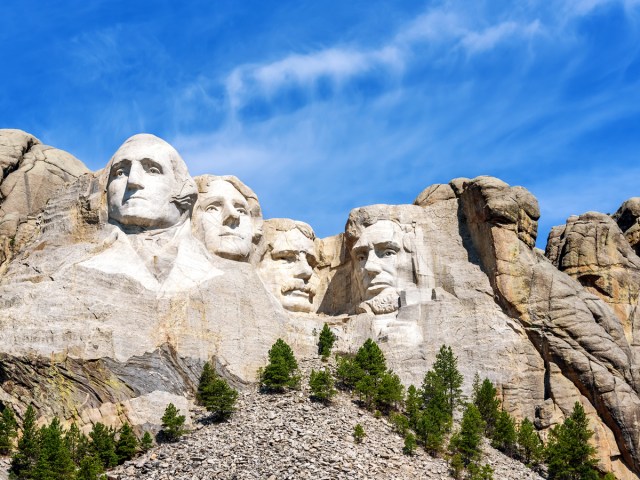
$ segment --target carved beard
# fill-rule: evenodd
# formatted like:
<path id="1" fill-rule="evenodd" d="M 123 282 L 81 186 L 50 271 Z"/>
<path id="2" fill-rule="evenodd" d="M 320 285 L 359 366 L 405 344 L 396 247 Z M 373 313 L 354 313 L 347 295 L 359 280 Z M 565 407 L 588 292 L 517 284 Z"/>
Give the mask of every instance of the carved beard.
<path id="1" fill-rule="evenodd" d="M 371 313 L 378 315 L 392 313 L 399 309 L 399 292 L 394 289 L 387 292 L 383 292 L 379 295 L 369 300 L 362 302 L 357 308 L 357 313 Z"/>

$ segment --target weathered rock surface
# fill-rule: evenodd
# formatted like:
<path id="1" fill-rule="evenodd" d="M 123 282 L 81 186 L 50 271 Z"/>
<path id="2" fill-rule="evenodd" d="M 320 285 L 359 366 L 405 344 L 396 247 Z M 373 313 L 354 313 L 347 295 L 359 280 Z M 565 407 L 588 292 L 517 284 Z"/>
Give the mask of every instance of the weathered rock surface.
<path id="1" fill-rule="evenodd" d="M 593 263 L 555 249 L 576 272 L 595 271 L 618 297 L 610 302 L 592 285 L 585 286 L 559 270 L 535 248 L 539 212 L 536 199 L 522 187 L 512 187 L 494 178 L 461 179 L 427 188 L 412 205 L 375 205 L 352 210 L 344 233 L 320 240 L 304 234 L 297 240 L 284 236 L 282 242 L 253 228 L 252 236 L 242 235 L 252 212 L 261 221 L 256 195 L 238 182 L 205 192 L 210 198 L 199 203 L 198 222 L 206 220 L 209 239 L 205 244 L 190 223 L 197 189 L 178 153 L 162 140 L 139 135 L 130 140 L 140 148 L 122 147 L 103 172 L 87 173 L 80 167 L 61 192 L 52 196 L 40 210 L 27 213 L 31 228 L 14 246 L 0 276 L 0 401 L 22 411 L 32 402 L 43 416 L 56 415 L 88 426 L 98 421 L 114 424 L 129 421 L 140 429 L 156 426 L 169 400 L 185 409 L 192 403 L 195 383 L 203 362 L 213 361 L 218 371 L 239 387 L 250 392 L 257 368 L 265 364 L 268 350 L 278 337 L 286 339 L 300 359 L 315 356 L 317 333 L 326 321 L 338 336 L 337 351 L 354 352 L 368 338 L 374 338 L 405 385 L 420 384 L 442 344 L 452 345 L 465 378 L 464 391 L 469 394 L 475 372 L 495 382 L 505 408 L 519 419 L 530 417 L 543 432 L 564 419 L 578 399 L 584 404 L 594 431 L 602 470 L 613 470 L 620 479 L 637 478 L 630 470 L 640 471 L 639 371 L 627 325 L 619 314 L 624 311 L 633 326 L 633 310 L 618 293 L 633 290 L 636 274 L 631 267 L 601 260 L 602 253 L 621 255 L 635 266 L 637 261 L 615 234 L 616 223 L 601 220 L 602 229 L 610 233 L 593 244 Z M 245 398 L 247 410 L 269 415 L 254 395 Z M 236 236 L 227 246 L 244 248 L 235 256 L 215 236 Z M 271 274 L 257 271 L 268 252 Z M 154 201 L 141 209 L 144 194 L 154 189 Z M 24 146 L 10 151 L 21 152 L 35 148 L 22 133 Z M 296 294 L 296 303 L 286 302 L 286 294 Z M 586 244 L 572 240 L 571 245 L 584 249 Z M 269 283 L 271 276 L 280 280 L 277 286 Z M 230 436 L 211 438 L 232 442 Z M 579 227 L 570 229 L 578 239 Z"/>

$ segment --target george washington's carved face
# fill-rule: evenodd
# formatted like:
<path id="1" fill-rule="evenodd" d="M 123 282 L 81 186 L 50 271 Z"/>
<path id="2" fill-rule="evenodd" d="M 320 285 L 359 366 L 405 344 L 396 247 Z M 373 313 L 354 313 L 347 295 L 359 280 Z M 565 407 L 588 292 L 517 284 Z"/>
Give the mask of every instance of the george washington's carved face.
<path id="1" fill-rule="evenodd" d="M 176 225 L 184 218 L 185 210 L 180 208 L 177 198 L 183 190 L 193 190 L 192 194 L 195 195 L 195 186 L 190 178 L 184 181 L 178 179 L 176 169 L 177 162 L 181 162 L 186 176 L 186 166 L 175 150 L 169 144 L 158 138 L 151 135 L 142 134 L 130 138 L 117 150 L 109 164 L 107 191 L 108 218 L 126 227 L 138 227 L 143 229 L 166 228 Z"/>

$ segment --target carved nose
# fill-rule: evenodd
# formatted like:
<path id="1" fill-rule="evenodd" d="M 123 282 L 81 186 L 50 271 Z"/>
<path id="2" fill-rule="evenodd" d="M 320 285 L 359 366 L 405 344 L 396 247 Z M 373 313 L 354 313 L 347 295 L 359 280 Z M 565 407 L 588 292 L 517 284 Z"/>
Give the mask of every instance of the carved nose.
<path id="1" fill-rule="evenodd" d="M 233 205 L 229 205 L 225 204 L 223 214 L 223 224 L 229 226 L 238 224 L 239 219 L 240 215 L 237 209 Z"/>
<path id="2" fill-rule="evenodd" d="M 294 274 L 295 278 L 299 278 L 305 280 L 310 279 L 313 273 L 313 270 L 309 264 L 306 258 L 306 253 L 305 255 L 302 251 L 299 255 L 299 259 L 296 263 L 296 269 Z"/>
<path id="3" fill-rule="evenodd" d="M 365 272 L 373 273 L 380 273 L 382 270 L 377 257 L 373 250 L 368 253 L 367 259 L 364 265 Z"/>
<path id="4" fill-rule="evenodd" d="M 143 177 L 144 173 L 142 166 L 134 162 L 131 166 L 127 180 L 127 189 L 143 189 L 144 187 Z"/>

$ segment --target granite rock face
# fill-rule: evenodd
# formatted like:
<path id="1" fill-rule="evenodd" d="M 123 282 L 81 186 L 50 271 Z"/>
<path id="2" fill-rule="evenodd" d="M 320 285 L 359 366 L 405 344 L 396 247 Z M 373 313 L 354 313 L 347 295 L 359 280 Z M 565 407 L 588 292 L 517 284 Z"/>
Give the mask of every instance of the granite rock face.
<path id="1" fill-rule="evenodd" d="M 179 154 L 163 140 L 139 134 L 126 142 L 100 172 L 90 173 L 81 165 L 65 178 L 64 186 L 34 210 L 14 206 L 3 196 L 1 208 L 30 219 L 31 229 L 9 250 L 0 275 L 0 401 L 22 412 L 32 402 L 44 418 L 55 415 L 84 424 L 130 422 L 139 429 L 156 427 L 169 400 L 185 410 L 192 404 L 194 389 L 203 363 L 208 360 L 237 387 L 249 389 L 276 338 L 284 338 L 300 358 L 314 358 L 318 333 L 325 322 L 338 335 L 336 350 L 354 353 L 368 337 L 376 340 L 405 385 L 420 384 L 442 343 L 452 346 L 465 379 L 464 392 L 470 395 L 474 373 L 489 377 L 497 386 L 504 408 L 520 419 L 529 416 L 543 433 L 567 416 L 576 400 L 582 401 L 589 416 L 603 469 L 614 471 L 619 478 L 636 478 L 640 463 L 638 363 L 634 356 L 633 305 L 619 293 L 633 291 L 638 260 L 614 220 L 599 219 L 602 230 L 590 251 L 577 223 L 553 241 L 554 264 L 534 248 L 539 214 L 537 200 L 527 191 L 492 178 L 460 179 L 427 188 L 412 205 L 373 205 L 352 210 L 343 233 L 319 240 L 309 225 L 289 219 L 263 219 L 256 194 L 234 177 L 203 176 L 192 180 Z M 21 138 L 11 158 L 21 158 L 38 145 L 28 134 L 0 131 L 0 137 Z M 577 247 L 588 253 L 570 253 Z M 601 296 L 608 287 L 613 296 Z"/>

